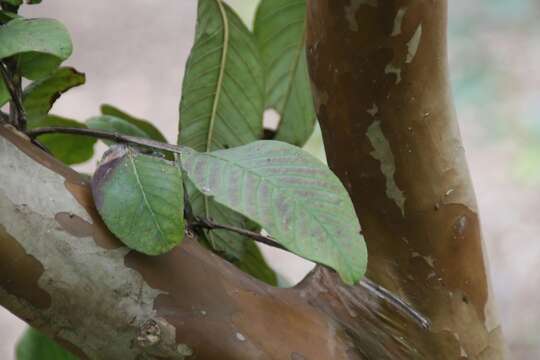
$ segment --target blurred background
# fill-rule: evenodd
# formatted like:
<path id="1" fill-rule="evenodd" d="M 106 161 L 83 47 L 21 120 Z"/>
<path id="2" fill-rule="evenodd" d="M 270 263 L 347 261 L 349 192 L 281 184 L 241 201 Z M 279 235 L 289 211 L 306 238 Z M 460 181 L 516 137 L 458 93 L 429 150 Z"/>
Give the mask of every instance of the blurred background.
<path id="1" fill-rule="evenodd" d="M 540 260 L 540 109 L 540 2 L 536 0 L 450 0 L 449 53 L 455 101 L 480 208 L 494 289 L 505 333 L 513 359 L 540 359 Z M 71 32 L 75 46 L 74 53 L 68 64 L 87 74 L 87 85 L 67 92 L 54 106 L 53 113 L 81 120 L 98 115 L 100 103 L 111 103 L 137 116 L 153 120 L 173 144 L 176 138 L 180 92 L 183 70 L 193 40 L 197 0 L 140 0 L 120 1 L 44 0 L 42 4 L 23 8 L 23 15 L 33 17 L 53 17 L 62 21 Z M 26 325 L 0 307 L 0 359 L 11 360 L 15 343 Z M 265 253 L 280 274 L 294 284 L 311 268 L 311 264 L 277 251 L 265 249 Z M 228 0 L 250 25 L 258 0 Z M 307 148 L 319 156 L 324 156 L 320 131 L 316 131 Z M 95 166 L 93 161 L 78 168 L 88 172 Z"/>

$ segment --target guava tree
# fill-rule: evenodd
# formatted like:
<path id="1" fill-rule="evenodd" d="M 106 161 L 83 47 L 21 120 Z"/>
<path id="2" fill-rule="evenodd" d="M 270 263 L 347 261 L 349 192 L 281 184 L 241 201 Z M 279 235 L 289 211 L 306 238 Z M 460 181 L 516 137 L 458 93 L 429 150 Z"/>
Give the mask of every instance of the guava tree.
<path id="1" fill-rule="evenodd" d="M 505 355 L 501 331 L 494 314 L 476 204 L 449 91 L 446 58 L 446 1 L 309 0 L 261 0 L 252 32 L 223 0 L 199 0 L 195 40 L 186 68 L 180 101 L 178 143 L 172 146 L 152 123 L 105 103 L 93 118 L 84 121 L 57 116 L 49 112 L 62 93 L 85 82 L 84 73 L 61 65 L 73 51 L 67 28 L 53 19 L 26 19 L 17 14 L 20 7 L 40 1 L 0 0 L 0 104 L 8 104 L 0 114 L 0 304 L 32 326 L 17 346 L 18 359 L 187 359 L 500 359 Z M 278 288 L 276 276 L 259 251 L 257 242 L 286 250 L 317 263 L 317 267 L 294 288 Z M 330 168 L 301 149 L 319 119 Z M 93 175 L 80 174 L 68 167 L 91 159 L 97 140 L 110 146 Z M 265 128 L 262 114 L 272 108 L 281 116 L 277 128 Z"/>

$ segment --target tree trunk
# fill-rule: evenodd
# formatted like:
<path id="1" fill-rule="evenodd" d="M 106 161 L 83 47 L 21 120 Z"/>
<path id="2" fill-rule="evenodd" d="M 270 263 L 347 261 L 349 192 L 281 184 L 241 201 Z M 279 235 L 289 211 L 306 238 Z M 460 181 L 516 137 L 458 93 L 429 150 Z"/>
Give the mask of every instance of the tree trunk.
<path id="1" fill-rule="evenodd" d="M 309 2 L 308 48 L 317 105 L 330 164 L 351 192 L 371 252 L 369 275 L 404 300 L 393 298 L 387 290 L 367 280 L 351 288 L 342 284 L 334 272 L 318 266 L 302 283 L 291 289 L 276 289 L 255 280 L 197 244 L 191 237 L 169 254 L 151 258 L 125 249 L 106 229 L 95 210 L 88 184 L 75 172 L 55 161 L 14 130 L 0 125 L 0 304 L 83 358 L 98 359 L 181 359 L 193 355 L 198 359 L 457 359 L 502 359 L 501 331 L 492 315 L 476 207 L 448 91 L 445 47 L 446 5 L 444 1 L 411 1 L 399 8 L 392 0 L 381 5 L 375 0 L 321 0 Z"/>
<path id="2" fill-rule="evenodd" d="M 493 359 L 502 358 L 502 343 L 500 327 L 495 317 L 483 247 L 477 207 L 452 102 L 448 80 L 446 44 L 447 1 L 310 0 L 308 14 L 308 54 L 317 110 L 330 166 L 346 185 L 352 197 L 368 244 L 369 261 L 369 276 L 401 297 L 432 320 L 430 336 L 424 336 L 425 348 L 430 357 L 455 359 L 460 357 Z M 411 336 L 405 328 L 402 336 L 411 341 Z"/>

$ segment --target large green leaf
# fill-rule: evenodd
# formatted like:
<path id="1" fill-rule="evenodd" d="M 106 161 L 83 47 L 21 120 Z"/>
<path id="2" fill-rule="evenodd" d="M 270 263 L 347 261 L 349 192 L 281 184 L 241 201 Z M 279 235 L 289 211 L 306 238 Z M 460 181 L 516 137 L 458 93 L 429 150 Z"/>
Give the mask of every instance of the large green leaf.
<path id="1" fill-rule="evenodd" d="M 242 235 L 230 231 L 218 229 L 204 233 L 204 237 L 212 248 L 239 268 L 262 281 L 272 285 L 277 285 L 277 276 L 266 262 L 263 256 L 253 240 Z M 185 183 L 193 213 L 198 216 L 212 219 L 215 223 L 232 225 L 238 228 L 247 229 L 255 231 L 261 228 L 245 217 L 226 207 L 212 200 L 207 198 L 199 191 L 195 187 L 192 182 L 186 179 Z M 208 204 L 208 212 L 206 212 L 206 204 Z"/>
<path id="2" fill-rule="evenodd" d="M 145 138 L 150 138 L 150 136 L 145 132 L 138 127 L 121 118 L 109 115 L 103 115 L 90 118 L 86 122 L 88 128 L 98 130 L 106 131 L 114 133 Z M 108 140 L 104 140 L 105 143 L 110 146 L 115 143 Z"/>
<path id="3" fill-rule="evenodd" d="M 65 350 L 40 332 L 32 328 L 28 328 L 25 332 L 20 340 L 18 341 L 16 349 L 16 360 L 77 360 L 78 358 Z"/>
<path id="4" fill-rule="evenodd" d="M 297 147 L 277 141 L 258 141 L 251 144 L 227 150 L 221 150 L 208 153 L 200 153 L 186 150 L 182 156 L 182 165 L 197 188 L 207 196 L 212 196 L 218 202 L 257 222 L 281 244 L 291 251 L 303 257 L 329 266 L 337 270 L 345 282 L 352 284 L 358 281 L 365 272 L 367 261 L 367 255 L 364 241 L 360 233 L 360 226 L 348 194 L 339 180 L 323 163 Z"/>
<path id="5" fill-rule="evenodd" d="M 42 144 L 56 157 L 68 165 L 78 164 L 89 160 L 92 158 L 94 151 L 95 138 L 77 135 L 61 134 L 47 134 L 39 137 L 38 140 Z M 49 115 L 32 122 L 29 127 L 30 129 L 42 127 L 50 127 L 52 126 L 59 127 L 86 128 L 86 125 L 80 123 L 74 120 L 60 117 L 55 115 Z"/>
<path id="6" fill-rule="evenodd" d="M 0 28 L 0 60 L 15 55 L 20 55 L 21 72 L 25 77 L 35 80 L 48 75 L 58 67 L 62 61 L 66 60 L 72 54 L 72 46 L 71 39 L 67 30 L 59 21 L 51 19 L 28 19 L 16 18 Z"/>
<path id="7" fill-rule="evenodd" d="M 233 11 L 220 0 L 199 0 L 195 43 L 188 61 L 184 78 L 180 108 L 180 128 L 179 143 L 199 151 L 207 151 L 238 146 L 259 139 L 262 134 L 262 117 L 264 106 L 264 78 L 259 53 L 253 36 Z"/>
<path id="8" fill-rule="evenodd" d="M 137 118 L 111 105 L 103 104 L 101 107 L 101 113 L 104 115 L 109 115 L 118 118 L 122 119 L 135 126 L 146 133 L 150 139 L 162 142 L 168 142 L 163 135 L 152 123 L 147 120 Z"/>
<path id="9" fill-rule="evenodd" d="M 92 190 L 96 207 L 108 228 L 125 244 L 130 248 L 149 255 L 158 255 L 167 252 L 180 243 L 184 238 L 184 226 L 183 213 L 184 207 L 183 194 L 182 171 L 173 163 L 163 159 L 137 153 L 132 149 L 122 145 L 112 147 L 105 155 L 92 179 Z"/>
<path id="10" fill-rule="evenodd" d="M 34 122 L 39 120 L 47 115 L 56 100 L 65 92 L 74 87 L 79 86 L 85 83 L 85 74 L 78 72 L 75 69 L 68 67 L 58 69 L 49 76 L 40 80 L 34 82 L 25 88 L 23 95 L 23 103 L 28 120 L 30 125 Z"/>
<path id="11" fill-rule="evenodd" d="M 233 11 L 220 0 L 199 0 L 198 17 L 195 42 L 187 65 L 180 107 L 180 128 L 179 143 L 203 151 L 239 146 L 259 139 L 262 134 L 262 116 L 264 105 L 264 83 L 262 65 L 256 44 L 253 36 Z M 201 195 L 197 190 L 190 191 L 190 199 L 195 215 L 213 219 L 217 222 L 244 228 L 249 226 L 249 221 L 244 217 L 228 209 Z M 228 259 L 237 262 L 244 258 L 247 244 L 252 241 L 240 235 L 222 230 L 207 233 L 208 241 L 214 249 L 224 253 Z M 262 266 L 270 271 L 263 261 Z"/>
<path id="12" fill-rule="evenodd" d="M 298 146 L 303 146 L 313 132 L 316 117 L 313 102 L 308 73 L 305 49 L 305 30 L 306 0 L 262 0 L 258 8 L 255 20 L 254 31 L 258 45 L 262 52 L 265 69 L 266 81 L 266 106 L 274 109 L 282 116 L 276 135 L 277 140 L 285 141 Z"/>

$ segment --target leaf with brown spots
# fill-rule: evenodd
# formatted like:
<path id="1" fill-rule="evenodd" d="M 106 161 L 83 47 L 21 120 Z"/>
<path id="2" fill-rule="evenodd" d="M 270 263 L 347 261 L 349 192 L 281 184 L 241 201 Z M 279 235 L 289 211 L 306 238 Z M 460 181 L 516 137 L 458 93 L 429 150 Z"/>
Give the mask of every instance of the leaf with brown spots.
<path id="1" fill-rule="evenodd" d="M 250 144 L 232 149 L 215 151 L 210 153 L 199 153 L 187 150 L 182 154 L 182 165 L 193 183 L 205 195 L 258 223 L 277 241 L 291 251 L 303 257 L 329 266 L 337 270 L 345 282 L 349 284 L 356 283 L 364 274 L 367 261 L 367 254 L 360 228 L 352 203 L 345 189 L 339 180 L 323 163 L 297 147 L 277 141 L 258 141 Z"/>

